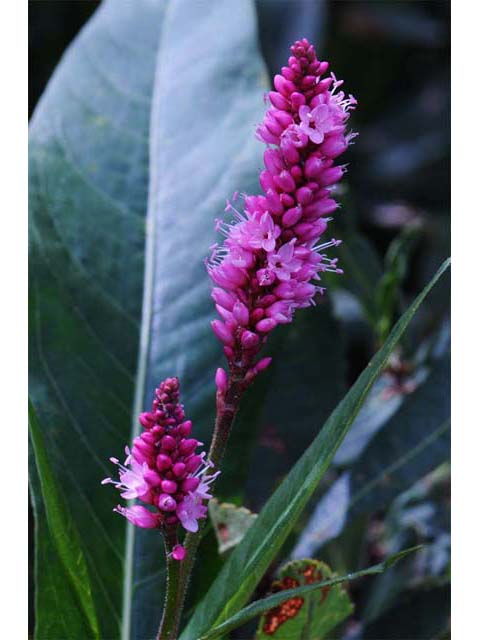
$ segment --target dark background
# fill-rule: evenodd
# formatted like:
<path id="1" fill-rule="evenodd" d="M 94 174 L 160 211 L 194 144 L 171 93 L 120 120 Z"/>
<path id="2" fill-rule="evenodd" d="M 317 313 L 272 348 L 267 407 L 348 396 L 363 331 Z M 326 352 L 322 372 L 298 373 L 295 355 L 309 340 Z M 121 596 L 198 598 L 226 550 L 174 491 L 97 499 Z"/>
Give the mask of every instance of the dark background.
<path id="1" fill-rule="evenodd" d="M 410 257 L 404 288 L 406 298 L 419 291 L 450 251 L 450 3 L 441 1 L 403 0 L 398 1 L 288 0 L 258 0 L 260 43 L 271 74 L 275 73 L 283 63 L 289 44 L 298 37 L 306 36 L 314 43 L 321 57 L 329 60 L 337 75 L 348 79 L 347 90 L 355 95 L 360 105 L 352 119 L 353 128 L 362 133 L 349 153 L 348 161 L 355 169 L 349 174 L 347 195 L 350 225 L 367 238 L 381 259 L 392 240 L 408 225 L 415 221 L 421 224 L 422 232 Z M 63 52 L 100 3 L 92 0 L 62 1 L 38 0 L 29 2 L 29 115 L 31 115 Z M 349 345 L 349 381 L 353 380 L 371 355 L 371 344 L 353 340 Z M 388 633 L 389 638 L 398 637 L 395 632 L 412 633 L 405 625 L 409 619 L 413 622 L 421 607 L 406 601 L 404 619 L 397 621 Z M 430 313 L 438 318 L 448 313 L 449 299 L 444 287 L 433 292 Z M 33 630 L 33 613 L 31 608 L 31 625 Z"/>

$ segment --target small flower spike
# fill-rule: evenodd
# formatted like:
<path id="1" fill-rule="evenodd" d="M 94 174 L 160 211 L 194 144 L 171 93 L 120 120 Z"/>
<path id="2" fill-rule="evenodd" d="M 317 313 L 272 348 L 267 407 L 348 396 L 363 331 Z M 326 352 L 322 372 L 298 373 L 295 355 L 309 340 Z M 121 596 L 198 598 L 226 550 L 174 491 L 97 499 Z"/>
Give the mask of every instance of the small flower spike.
<path id="1" fill-rule="evenodd" d="M 257 130 L 257 137 L 268 146 L 264 154 L 265 169 L 259 174 L 263 195 L 243 195 L 244 203 L 241 212 L 228 200 L 226 210 L 232 214 L 232 222 L 217 221 L 216 227 L 225 237 L 222 247 L 215 244 L 207 268 L 214 285 L 212 296 L 220 318 L 212 321 L 212 330 L 223 345 L 231 374 L 247 383 L 269 364 L 264 358 L 255 364 L 255 358 L 271 332 L 279 325 L 292 322 L 295 310 L 313 305 L 315 296 L 324 294 L 324 288 L 317 284 L 323 272 L 342 273 L 335 258 L 328 257 L 326 251 L 341 244 L 339 240 L 319 241 L 327 229 L 330 216 L 338 206 L 332 195 L 333 188 L 345 172 L 345 167 L 334 163 L 356 135 L 346 130 L 349 113 L 356 105 L 356 99 L 338 89 L 343 83 L 332 74 L 324 77 L 329 64 L 318 60 L 313 46 L 304 38 L 293 44 L 287 66 L 274 79 L 275 90 L 269 93 L 270 108 Z M 216 375 L 217 396 L 224 394 L 228 384 L 227 373 L 220 368 Z"/>
<path id="2" fill-rule="evenodd" d="M 134 439 L 132 450 L 126 447 L 126 459 L 122 465 L 117 458 L 109 458 L 119 469 L 119 479 L 106 478 L 101 484 L 113 484 L 125 499 L 139 499 L 151 508 L 140 505 L 125 507 L 119 505 L 113 510 L 121 514 L 136 526 L 144 528 L 155 528 L 171 532 L 180 525 L 187 531 L 195 532 L 199 529 L 198 520 L 206 517 L 207 511 L 206 504 L 211 497 L 211 485 L 221 472 L 211 473 L 212 465 L 204 453 L 195 452 L 202 443 L 191 437 L 192 423 L 186 419 L 183 407 L 179 401 L 179 382 L 177 378 L 167 378 L 156 390 L 151 412 L 140 413 L 139 419 L 144 431 Z M 179 543 L 173 547 L 171 554 L 174 559 L 180 561 L 185 557 L 185 550 Z"/>

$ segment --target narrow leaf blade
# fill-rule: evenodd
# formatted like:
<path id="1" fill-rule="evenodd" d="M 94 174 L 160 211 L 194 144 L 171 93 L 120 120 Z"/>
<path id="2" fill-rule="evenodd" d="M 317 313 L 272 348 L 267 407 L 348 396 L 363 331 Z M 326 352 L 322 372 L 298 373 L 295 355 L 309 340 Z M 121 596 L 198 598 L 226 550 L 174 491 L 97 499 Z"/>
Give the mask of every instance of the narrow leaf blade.
<path id="1" fill-rule="evenodd" d="M 201 640 L 212 640 L 219 637 L 244 624 L 254 618 L 292 598 L 307 595 L 319 589 L 330 587 L 346 582 L 349 582 L 363 577 L 382 573 L 391 567 L 404 557 L 413 553 L 422 548 L 422 544 L 409 548 L 391 556 L 382 562 L 360 571 L 332 578 L 290 589 L 283 590 L 275 594 L 258 601 L 252 603 L 211 630 L 201 636 Z"/>

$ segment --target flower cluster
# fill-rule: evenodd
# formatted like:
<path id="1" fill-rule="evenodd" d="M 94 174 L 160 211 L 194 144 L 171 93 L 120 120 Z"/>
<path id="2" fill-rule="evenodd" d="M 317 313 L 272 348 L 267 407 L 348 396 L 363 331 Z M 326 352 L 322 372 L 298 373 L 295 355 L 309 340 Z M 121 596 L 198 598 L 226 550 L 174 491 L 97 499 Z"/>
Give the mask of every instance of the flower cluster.
<path id="1" fill-rule="evenodd" d="M 119 505 L 113 510 L 124 516 L 136 526 L 147 528 L 175 529 L 179 523 L 186 531 L 195 532 L 199 529 L 198 520 L 206 517 L 207 508 L 204 502 L 211 498 L 210 485 L 220 473 L 210 473 L 212 463 L 205 459 L 205 453 L 197 454 L 196 449 L 202 443 L 191 437 L 192 423 L 186 419 L 183 407 L 179 402 L 179 382 L 177 378 L 168 378 L 156 389 L 151 412 L 140 413 L 139 420 L 143 428 L 141 435 L 135 438 L 131 450 L 126 446 L 127 457 L 123 465 L 115 458 L 109 459 L 119 467 L 119 481 L 107 477 L 101 484 L 112 484 L 121 491 L 121 496 L 129 500 L 137 498 L 143 502 L 154 507 L 152 511 L 141 505 L 126 507 Z M 173 551 L 173 558 L 180 560 L 184 557 L 184 548 L 177 544 Z"/>
<path id="2" fill-rule="evenodd" d="M 342 83 L 333 74 L 322 79 L 329 63 L 319 61 L 311 44 L 304 38 L 293 45 L 288 63 L 274 79 L 275 90 L 269 93 L 270 108 L 257 130 L 257 137 L 269 146 L 264 155 L 265 170 L 261 172 L 260 179 L 263 195 L 244 195 L 244 212 L 239 212 L 230 201 L 225 209 L 233 212 L 233 221 L 229 223 L 218 221 L 217 227 L 226 237 L 222 246 L 215 245 L 207 267 L 214 286 L 212 296 L 221 319 L 212 321 L 213 331 L 223 344 L 230 367 L 251 378 L 268 365 L 271 358 L 265 358 L 254 364 L 254 359 L 268 335 L 277 325 L 291 322 L 296 309 L 313 305 L 316 294 L 323 294 L 324 289 L 313 282 L 320 280 L 320 273 L 327 271 L 341 273 L 336 260 L 327 257 L 324 250 L 339 245 L 339 240 L 319 241 L 338 205 L 332 197 L 332 188 L 342 177 L 346 167 L 334 165 L 335 159 L 344 152 L 355 134 L 346 132 L 349 111 L 357 105 L 355 99 L 337 90 Z M 217 386 L 221 392 L 226 385 L 226 375 L 221 369 L 217 375 Z"/>

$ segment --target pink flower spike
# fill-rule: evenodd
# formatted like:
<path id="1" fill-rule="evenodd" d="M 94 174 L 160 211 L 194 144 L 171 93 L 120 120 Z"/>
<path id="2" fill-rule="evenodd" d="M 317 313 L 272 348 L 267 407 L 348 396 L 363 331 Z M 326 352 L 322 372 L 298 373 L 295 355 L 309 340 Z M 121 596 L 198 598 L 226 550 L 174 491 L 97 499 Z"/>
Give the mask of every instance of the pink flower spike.
<path id="1" fill-rule="evenodd" d="M 345 166 L 335 166 L 336 159 L 350 145 L 356 134 L 347 131 L 347 122 L 357 101 L 339 89 L 342 83 L 333 76 L 323 77 L 329 63 L 318 60 L 314 48 L 305 38 L 293 44 L 288 62 L 274 78 L 275 90 L 267 94 L 271 105 L 257 129 L 259 139 L 270 145 L 264 154 L 264 169 L 260 172 L 259 181 L 264 195 L 244 195 L 244 211 L 238 211 L 232 207 L 234 221 L 221 224 L 221 231 L 226 236 L 223 246 L 215 248 L 207 268 L 215 287 L 213 296 L 222 320 L 215 320 L 212 328 L 222 342 L 232 376 L 248 385 L 259 371 L 253 361 L 275 326 L 291 322 L 297 310 L 313 305 L 315 296 L 325 290 L 314 283 L 326 272 L 342 273 L 334 257 L 330 258 L 323 250 L 336 245 L 319 241 L 327 229 L 330 214 L 338 208 L 332 187 L 345 174 Z"/>
<path id="2" fill-rule="evenodd" d="M 219 473 L 204 477 L 211 468 L 211 463 L 205 461 L 205 453 L 197 455 L 193 451 L 203 444 L 196 439 L 188 437 L 192 429 L 192 422 L 186 419 L 183 407 L 180 402 L 178 378 L 167 378 L 157 387 L 148 420 L 144 420 L 144 431 L 134 439 L 132 456 L 129 447 L 125 449 L 126 459 L 123 465 L 114 456 L 110 460 L 119 467 L 119 481 L 106 477 L 101 484 L 112 484 L 121 491 L 121 496 L 127 499 L 139 498 L 153 508 L 152 512 L 140 505 L 125 507 L 120 505 L 114 509 L 137 526 L 145 528 L 160 528 L 176 526 L 179 522 L 179 517 L 176 512 L 183 503 L 181 512 L 186 523 L 192 531 L 194 526 L 193 520 L 205 517 L 206 511 L 205 501 L 209 499 L 208 487 Z M 141 463 L 137 460 L 136 453 L 143 458 Z"/>

